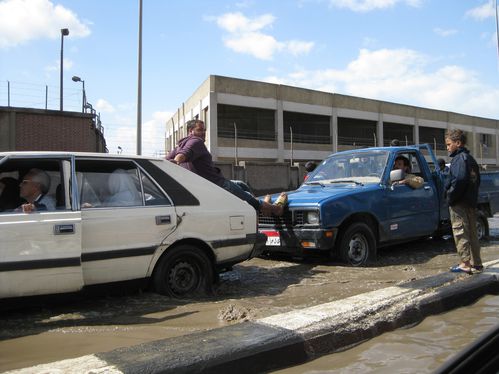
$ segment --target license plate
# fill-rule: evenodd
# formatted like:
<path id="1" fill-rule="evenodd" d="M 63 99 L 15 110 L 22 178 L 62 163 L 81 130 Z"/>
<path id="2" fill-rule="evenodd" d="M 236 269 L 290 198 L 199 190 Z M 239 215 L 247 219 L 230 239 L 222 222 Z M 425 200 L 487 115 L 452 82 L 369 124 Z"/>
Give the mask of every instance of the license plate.
<path id="1" fill-rule="evenodd" d="M 267 246 L 280 246 L 281 244 L 279 232 L 275 231 L 262 231 L 260 232 L 264 234 L 267 236 L 266 245 Z"/>

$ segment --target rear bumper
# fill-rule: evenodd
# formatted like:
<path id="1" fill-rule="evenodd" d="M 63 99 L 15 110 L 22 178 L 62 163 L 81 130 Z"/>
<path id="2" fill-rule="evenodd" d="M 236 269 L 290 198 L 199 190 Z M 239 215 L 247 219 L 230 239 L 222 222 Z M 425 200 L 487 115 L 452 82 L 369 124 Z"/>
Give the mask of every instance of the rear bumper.
<path id="1" fill-rule="evenodd" d="M 247 234 L 245 239 L 238 239 L 229 241 L 225 241 L 222 243 L 226 244 L 230 243 L 232 245 L 252 244 L 252 247 L 250 252 L 245 251 L 245 253 L 239 256 L 228 259 L 229 260 L 222 261 L 216 264 L 217 271 L 221 271 L 229 269 L 234 265 L 241 262 L 248 260 L 252 258 L 260 256 L 264 250 L 267 237 L 261 233 L 257 232 L 253 234 Z M 223 246 L 220 241 L 212 244 L 215 249 L 216 248 Z"/>

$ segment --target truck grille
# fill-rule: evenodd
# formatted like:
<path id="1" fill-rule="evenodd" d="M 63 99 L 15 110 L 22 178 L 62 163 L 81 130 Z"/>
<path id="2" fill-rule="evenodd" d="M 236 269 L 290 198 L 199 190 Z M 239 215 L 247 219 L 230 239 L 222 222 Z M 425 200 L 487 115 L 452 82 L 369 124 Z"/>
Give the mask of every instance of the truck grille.
<path id="1" fill-rule="evenodd" d="M 304 225 L 304 212 L 299 210 L 286 210 L 282 217 L 278 217 L 270 216 L 272 217 L 265 216 L 259 212 L 259 225 L 285 225 L 289 226 Z"/>

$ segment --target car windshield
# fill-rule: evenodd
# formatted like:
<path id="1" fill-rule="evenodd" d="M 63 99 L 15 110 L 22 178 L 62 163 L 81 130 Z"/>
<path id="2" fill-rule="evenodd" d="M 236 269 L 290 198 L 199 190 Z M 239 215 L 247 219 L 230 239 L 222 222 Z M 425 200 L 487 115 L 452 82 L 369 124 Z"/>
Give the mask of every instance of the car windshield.
<path id="1" fill-rule="evenodd" d="M 380 183 L 382 176 L 388 157 L 388 152 L 382 151 L 372 151 L 370 152 L 353 152 L 336 154 L 326 159 L 310 174 L 306 180 L 305 184 L 355 183 L 357 184 L 372 183 Z"/>

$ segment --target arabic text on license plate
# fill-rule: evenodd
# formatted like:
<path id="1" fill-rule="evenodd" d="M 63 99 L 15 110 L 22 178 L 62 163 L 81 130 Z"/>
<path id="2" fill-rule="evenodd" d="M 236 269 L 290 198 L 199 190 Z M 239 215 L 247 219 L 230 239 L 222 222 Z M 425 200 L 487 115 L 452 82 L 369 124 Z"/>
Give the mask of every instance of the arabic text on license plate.
<path id="1" fill-rule="evenodd" d="M 267 246 L 279 246 L 281 245 L 279 233 L 276 231 L 261 231 L 267 236 L 266 245 Z"/>

